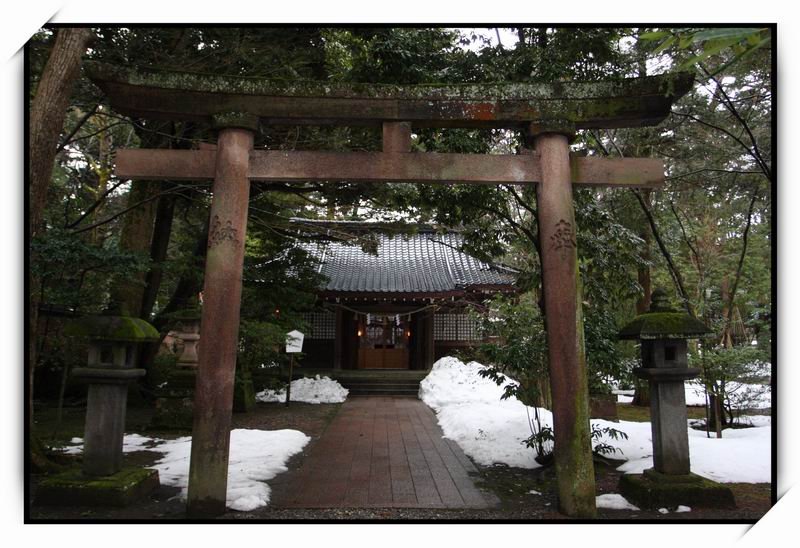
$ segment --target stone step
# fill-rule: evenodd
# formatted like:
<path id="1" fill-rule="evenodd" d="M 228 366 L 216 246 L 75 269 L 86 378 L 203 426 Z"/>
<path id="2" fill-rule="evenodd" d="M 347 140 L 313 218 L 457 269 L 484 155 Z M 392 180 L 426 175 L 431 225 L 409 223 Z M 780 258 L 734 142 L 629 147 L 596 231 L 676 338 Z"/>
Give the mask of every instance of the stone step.
<path id="1" fill-rule="evenodd" d="M 417 396 L 419 390 L 420 378 L 398 378 L 395 376 L 379 377 L 374 375 L 369 377 L 355 378 L 339 378 L 338 380 L 342 386 L 348 389 L 350 395 L 394 395 Z"/>
<path id="2" fill-rule="evenodd" d="M 361 383 L 357 384 L 343 384 L 342 386 L 350 391 L 357 390 L 391 390 L 412 391 L 417 392 L 419 389 L 419 385 L 409 384 L 383 383 Z"/>
<path id="3" fill-rule="evenodd" d="M 349 389 L 349 396 L 389 395 L 408 396 L 417 397 L 419 391 L 414 389 L 370 388 L 368 389 L 358 388 L 360 389 Z"/>

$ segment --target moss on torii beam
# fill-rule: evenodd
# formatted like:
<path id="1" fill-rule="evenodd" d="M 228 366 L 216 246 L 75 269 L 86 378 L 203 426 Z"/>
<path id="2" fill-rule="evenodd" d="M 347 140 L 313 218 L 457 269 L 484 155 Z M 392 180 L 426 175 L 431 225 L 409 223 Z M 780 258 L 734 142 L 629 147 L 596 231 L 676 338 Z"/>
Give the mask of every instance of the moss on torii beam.
<path id="1" fill-rule="evenodd" d="M 298 80 L 272 80 L 260 78 L 166 71 L 149 68 L 131 68 L 91 62 L 86 64 L 87 75 L 108 95 L 113 107 L 121 113 L 150 118 L 210 122 L 213 115 L 227 111 L 246 112 L 260 118 L 262 122 L 275 125 L 327 124 L 342 125 L 378 125 L 385 121 L 406 121 L 417 127 L 523 128 L 532 122 L 563 120 L 572 123 L 576 129 L 635 127 L 657 124 L 669 114 L 672 103 L 691 88 L 693 76 L 686 72 L 647 77 L 590 82 L 401 85 L 321 82 Z"/>

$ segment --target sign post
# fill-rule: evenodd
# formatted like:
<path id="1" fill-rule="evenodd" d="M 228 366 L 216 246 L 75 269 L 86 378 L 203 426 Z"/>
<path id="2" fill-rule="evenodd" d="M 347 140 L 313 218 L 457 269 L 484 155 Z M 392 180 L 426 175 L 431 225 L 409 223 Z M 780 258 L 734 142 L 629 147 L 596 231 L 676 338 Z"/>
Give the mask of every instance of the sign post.
<path id="1" fill-rule="evenodd" d="M 294 358 L 294 354 L 297 353 L 302 352 L 302 347 L 304 338 L 304 334 L 296 329 L 287 334 L 286 343 L 286 351 L 290 356 L 290 360 L 286 393 L 286 400 L 285 404 L 288 408 L 290 404 L 290 400 L 292 376 Z"/>

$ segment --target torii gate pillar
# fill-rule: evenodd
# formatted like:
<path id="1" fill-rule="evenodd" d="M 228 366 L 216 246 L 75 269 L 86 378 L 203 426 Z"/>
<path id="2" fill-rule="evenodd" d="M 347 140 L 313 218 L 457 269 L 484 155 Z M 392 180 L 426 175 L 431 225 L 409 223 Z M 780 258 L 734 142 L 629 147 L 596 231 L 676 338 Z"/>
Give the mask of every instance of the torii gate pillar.
<path id="1" fill-rule="evenodd" d="M 243 265 L 250 183 L 249 178 L 249 159 L 258 118 L 233 113 L 214 117 L 214 125 L 219 129 L 209 226 L 208 246 L 205 269 L 200 340 L 204 342 L 199 354 L 195 394 L 187 511 L 190 516 L 216 516 L 225 513 L 230 436 L 230 428 L 237 352 Z"/>
<path id="2" fill-rule="evenodd" d="M 537 186 L 539 239 L 540 243 L 549 369 L 555 439 L 554 452 L 560 513 L 576 517 L 594 517 L 596 512 L 595 503 L 595 481 L 589 428 L 588 385 L 584 349 L 584 338 L 581 305 L 580 277 L 578 270 L 576 233 L 569 152 L 569 141 L 575 130 L 568 124 L 532 124 L 528 133 L 533 137 L 535 153 L 539 158 L 541 167 L 541 181 Z"/>

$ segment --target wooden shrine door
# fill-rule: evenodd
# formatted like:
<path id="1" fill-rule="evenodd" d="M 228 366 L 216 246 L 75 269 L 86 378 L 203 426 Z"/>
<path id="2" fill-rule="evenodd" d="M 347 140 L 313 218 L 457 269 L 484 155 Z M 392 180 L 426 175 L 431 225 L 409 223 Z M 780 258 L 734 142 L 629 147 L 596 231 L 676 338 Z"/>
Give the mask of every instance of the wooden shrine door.
<path id="1" fill-rule="evenodd" d="M 410 326 L 406 317 L 398 314 L 368 314 L 359 324 L 359 344 L 357 369 L 409 369 L 409 354 Z"/>

